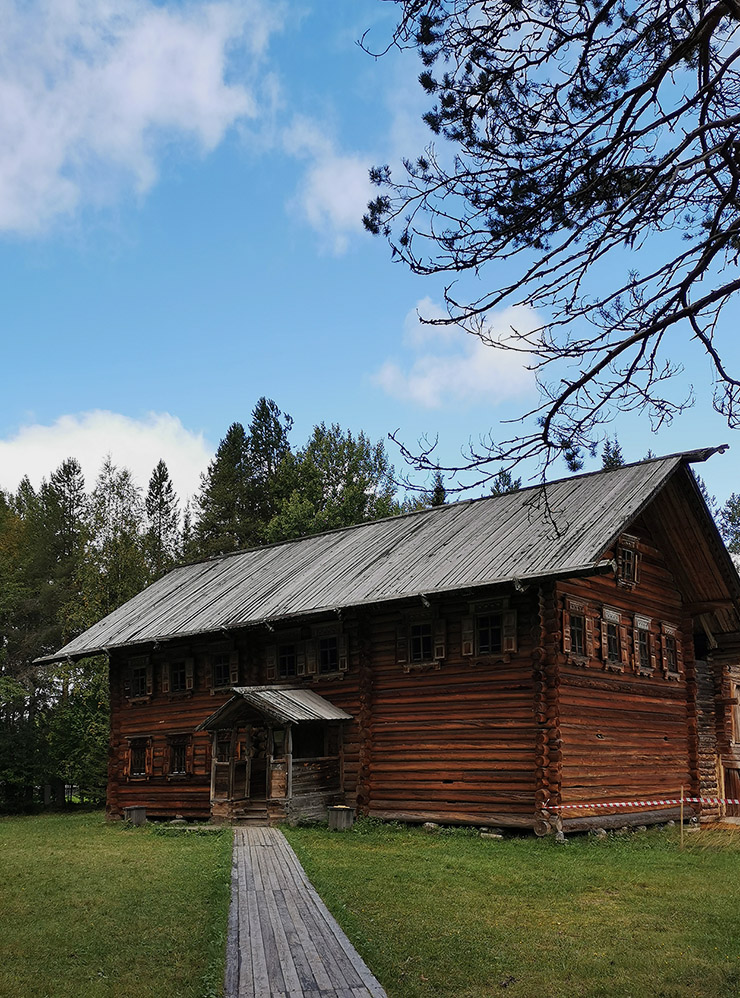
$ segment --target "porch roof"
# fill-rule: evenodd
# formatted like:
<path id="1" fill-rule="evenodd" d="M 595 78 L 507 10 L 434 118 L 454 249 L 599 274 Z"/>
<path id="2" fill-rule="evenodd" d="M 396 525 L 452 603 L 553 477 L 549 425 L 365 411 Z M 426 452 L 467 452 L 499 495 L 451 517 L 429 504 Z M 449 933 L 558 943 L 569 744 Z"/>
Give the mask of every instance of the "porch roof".
<path id="1" fill-rule="evenodd" d="M 281 723 L 297 723 L 323 721 L 342 721 L 351 720 L 352 716 L 312 690 L 279 686 L 233 687 L 234 696 L 211 715 L 197 727 L 195 731 L 210 730 L 225 727 L 239 719 L 245 705 L 252 707 L 257 712 Z"/>

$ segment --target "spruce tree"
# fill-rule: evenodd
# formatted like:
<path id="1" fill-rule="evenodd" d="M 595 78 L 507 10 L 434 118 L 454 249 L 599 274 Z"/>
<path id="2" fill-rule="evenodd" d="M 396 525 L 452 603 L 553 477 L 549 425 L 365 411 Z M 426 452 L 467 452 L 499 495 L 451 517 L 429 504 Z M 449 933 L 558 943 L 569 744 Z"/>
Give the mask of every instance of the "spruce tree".
<path id="1" fill-rule="evenodd" d="M 207 556 L 219 554 L 250 546 L 256 535 L 256 525 L 251 512 L 250 494 L 251 484 L 248 437 L 241 423 L 235 422 L 229 428 L 205 474 L 201 478 L 201 491 L 197 500 L 198 508 L 198 520 L 195 530 L 195 541 L 200 555 Z"/>
<path id="2" fill-rule="evenodd" d="M 178 500 L 165 462 L 160 460 L 151 475 L 145 500 L 145 506 L 147 518 L 147 528 L 144 541 L 149 573 L 152 580 L 160 578 L 174 565 L 178 557 L 180 544 Z"/>
<path id="3" fill-rule="evenodd" d="M 622 452 L 616 433 L 612 441 L 607 435 L 604 444 L 602 454 L 602 470 L 613 470 L 624 466 L 625 463 Z"/>

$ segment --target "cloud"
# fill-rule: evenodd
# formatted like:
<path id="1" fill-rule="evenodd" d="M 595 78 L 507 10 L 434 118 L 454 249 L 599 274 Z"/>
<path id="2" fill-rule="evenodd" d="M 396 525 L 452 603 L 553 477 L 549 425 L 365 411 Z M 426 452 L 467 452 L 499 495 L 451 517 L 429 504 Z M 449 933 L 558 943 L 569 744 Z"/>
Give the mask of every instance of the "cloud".
<path id="1" fill-rule="evenodd" d="M 260 113 L 256 87 L 258 65 L 272 31 L 278 27 L 279 5 L 247 0 L 165 6 L 152 0 L 0 0 L 0 135 L 0 231 L 30 234 L 47 228 L 55 218 L 72 214 L 82 203 L 107 201 L 127 187 L 143 194 L 157 179 L 159 161 L 168 142 L 187 139 L 203 154 L 215 149 L 231 125 Z M 231 57 L 240 57 L 240 83 L 227 81 Z"/>
<path id="2" fill-rule="evenodd" d="M 373 377 L 373 381 L 389 395 L 426 408 L 439 408 L 449 405 L 498 404 L 507 400 L 532 393 L 535 389 L 534 374 L 526 368 L 531 356 L 506 347 L 514 342 L 512 330 L 528 332 L 540 325 L 531 309 L 515 307 L 491 315 L 486 331 L 486 342 L 454 325 L 430 326 L 420 322 L 419 315 L 429 318 L 443 318 L 447 313 L 426 297 L 406 317 L 404 324 L 404 343 L 414 356 L 405 370 L 396 361 L 388 360 Z"/>
<path id="3" fill-rule="evenodd" d="M 0 441 L 0 488 L 14 491 L 23 476 L 27 474 L 35 488 L 68 457 L 75 457 L 81 464 L 88 489 L 92 488 L 104 459 L 109 453 L 116 465 L 130 468 L 140 486 L 146 490 L 152 470 L 161 458 L 167 464 L 175 489 L 182 500 L 196 492 L 199 487 L 199 477 L 213 457 L 213 449 L 201 434 L 186 429 L 178 418 L 166 413 L 151 413 L 143 419 L 135 419 L 113 412 L 96 410 L 89 412 L 61 416 L 51 425 L 34 424 L 22 427 L 15 436 Z"/>
<path id="4" fill-rule="evenodd" d="M 369 169 L 372 164 L 372 156 L 338 151 L 334 142 L 317 123 L 305 118 L 296 118 L 284 132 L 283 146 L 290 155 L 307 161 L 305 172 L 296 194 L 289 204 L 289 209 L 298 212 L 320 235 L 330 250 L 339 255 L 347 250 L 350 236 L 362 231 L 362 217 L 374 190 L 369 180 Z"/>

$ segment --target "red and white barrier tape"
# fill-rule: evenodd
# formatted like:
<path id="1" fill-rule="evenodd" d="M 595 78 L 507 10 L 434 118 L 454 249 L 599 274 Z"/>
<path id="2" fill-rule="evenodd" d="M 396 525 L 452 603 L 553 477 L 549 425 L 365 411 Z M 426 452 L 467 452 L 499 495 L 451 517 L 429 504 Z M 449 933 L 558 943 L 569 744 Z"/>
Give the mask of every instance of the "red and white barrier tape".
<path id="1" fill-rule="evenodd" d="M 597 809 L 616 808 L 650 807 L 654 806 L 687 804 L 716 805 L 727 804 L 740 805 L 740 799 L 724 798 L 685 797 L 681 798 L 652 800 L 611 802 L 603 803 L 579 803 L 555 805 L 545 804 L 545 810 Z"/>

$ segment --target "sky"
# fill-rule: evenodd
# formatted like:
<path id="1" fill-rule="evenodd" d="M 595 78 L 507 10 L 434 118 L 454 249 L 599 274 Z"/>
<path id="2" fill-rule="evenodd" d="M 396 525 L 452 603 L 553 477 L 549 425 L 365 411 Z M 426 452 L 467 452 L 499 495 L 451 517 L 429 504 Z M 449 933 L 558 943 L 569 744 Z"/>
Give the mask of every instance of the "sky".
<path id="1" fill-rule="evenodd" d="M 380 49 L 391 33 L 397 6 L 380 0 L 230 0 L 192 3 L 139 0 L 0 0 L 0 331 L 4 366 L 0 396 L 0 488 L 14 489 L 25 473 L 36 485 L 67 457 L 77 456 L 91 485 L 106 454 L 132 470 L 143 488 L 157 460 L 164 458 L 180 496 L 194 495 L 217 446 L 234 420 L 247 425 L 256 400 L 267 395 L 295 419 L 291 439 L 298 448 L 316 424 L 333 422 L 378 441 L 394 431 L 412 450 L 419 438 L 437 439 L 441 463 L 455 463 L 467 441 L 512 434 L 509 421 L 538 403 L 534 379 L 521 355 L 490 349 L 458 329 L 422 326 L 416 315 L 442 315 L 443 280 L 415 276 L 391 258 L 387 243 L 364 232 L 360 218 L 371 195 L 368 167 L 419 154 L 429 141 L 416 54 L 392 52 L 375 60 L 356 44 L 363 33 Z M 697 469 L 720 502 L 740 487 L 740 436 L 712 412 L 707 362 L 679 344 L 674 358 L 684 363 L 698 398 L 693 410 L 653 436 L 645 417 L 623 416 L 605 429 L 618 435 L 626 460 L 725 443 L 732 449 Z M 503 311 L 492 318 L 494 331 L 535 321 L 528 313 Z M 398 472 L 404 466 L 395 444 L 386 445 Z M 539 469 L 530 465 L 518 472 L 527 482 Z"/>

